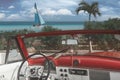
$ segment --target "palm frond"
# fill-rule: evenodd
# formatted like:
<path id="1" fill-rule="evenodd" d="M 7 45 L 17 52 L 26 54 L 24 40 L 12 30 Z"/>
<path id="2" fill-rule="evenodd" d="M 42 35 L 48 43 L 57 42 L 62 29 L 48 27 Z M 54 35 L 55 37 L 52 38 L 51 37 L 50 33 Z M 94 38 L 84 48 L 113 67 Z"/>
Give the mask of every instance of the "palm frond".
<path id="1" fill-rule="evenodd" d="M 101 16 L 101 14 L 102 13 L 98 12 L 98 15 Z"/>
<path id="2" fill-rule="evenodd" d="M 83 1 L 80 3 L 79 2 L 79 6 L 84 7 L 89 7 L 91 6 L 87 3 Z"/>
<path id="3" fill-rule="evenodd" d="M 78 7 L 76 10 L 77 16 L 78 14 L 81 10 L 83 10 L 85 11 L 85 8 L 83 7 Z"/>
<path id="4" fill-rule="evenodd" d="M 94 2 L 91 4 L 91 8 L 98 7 L 98 2 Z"/>

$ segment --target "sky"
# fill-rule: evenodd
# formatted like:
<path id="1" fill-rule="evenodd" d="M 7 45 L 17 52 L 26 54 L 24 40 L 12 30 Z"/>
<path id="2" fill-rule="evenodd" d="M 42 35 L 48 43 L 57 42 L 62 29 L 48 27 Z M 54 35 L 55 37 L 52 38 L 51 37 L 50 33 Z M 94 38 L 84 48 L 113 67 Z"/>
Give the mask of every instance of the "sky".
<path id="1" fill-rule="evenodd" d="M 34 9 L 34 3 L 36 2 L 38 9 L 39 13 L 43 18 L 46 21 L 87 21 L 88 19 L 88 13 L 84 13 L 84 11 L 80 11 L 78 15 L 77 15 L 75 11 L 78 6 L 78 4 L 82 1 L 80 0 L 0 0 L 0 21 L 33 21 L 34 19 L 34 14 L 35 10 Z M 92 20 L 101 21 L 108 20 L 110 18 L 120 18 L 120 0 L 83 0 L 89 3 L 96 1 L 99 3 L 99 8 L 102 15 L 101 16 L 97 16 L 97 18 L 94 18 L 92 15 Z"/>

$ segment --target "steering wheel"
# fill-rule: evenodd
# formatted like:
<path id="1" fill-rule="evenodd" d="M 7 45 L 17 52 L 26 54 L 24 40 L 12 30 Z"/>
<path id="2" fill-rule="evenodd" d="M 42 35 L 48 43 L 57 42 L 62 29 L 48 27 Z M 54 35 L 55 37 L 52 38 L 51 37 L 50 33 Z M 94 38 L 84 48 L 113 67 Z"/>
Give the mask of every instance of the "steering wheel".
<path id="1" fill-rule="evenodd" d="M 46 61 L 48 63 L 48 67 L 47 67 L 48 69 L 47 69 L 48 71 L 47 71 L 47 75 L 46 76 L 43 76 L 44 67 L 42 68 L 39 66 L 39 68 L 36 69 L 37 70 L 37 74 L 38 74 L 37 80 L 42 80 L 42 78 L 44 78 L 44 80 L 47 80 L 49 76 L 50 73 L 50 62 L 49 62 L 49 59 L 45 55 L 39 52 L 38 53 L 33 54 L 27 57 L 26 59 L 24 59 L 20 66 L 18 70 L 17 76 L 18 80 L 21 80 L 22 79 L 22 80 L 24 79 L 26 80 L 26 79 L 29 80 L 29 77 L 30 77 L 30 71 L 32 73 L 32 70 L 34 72 L 35 68 L 30 69 L 30 67 L 28 66 L 26 68 L 24 68 L 24 72 L 23 73 L 20 73 L 22 68 L 24 67 L 24 64 L 30 58 L 36 55 L 42 55 L 46 59 Z M 22 78 L 24 78 L 22 79 Z M 21 79 L 20 78 L 21 78 Z"/>

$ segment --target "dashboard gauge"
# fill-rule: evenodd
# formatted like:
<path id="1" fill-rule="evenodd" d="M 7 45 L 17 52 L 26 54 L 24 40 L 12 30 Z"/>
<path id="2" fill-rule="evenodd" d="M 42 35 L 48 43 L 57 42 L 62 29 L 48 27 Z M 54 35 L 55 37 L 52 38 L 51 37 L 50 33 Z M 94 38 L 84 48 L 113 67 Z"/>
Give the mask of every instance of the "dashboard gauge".
<path id="1" fill-rule="evenodd" d="M 41 67 L 40 66 L 37 70 L 38 77 L 39 76 L 41 76 L 43 72 L 43 68 Z"/>

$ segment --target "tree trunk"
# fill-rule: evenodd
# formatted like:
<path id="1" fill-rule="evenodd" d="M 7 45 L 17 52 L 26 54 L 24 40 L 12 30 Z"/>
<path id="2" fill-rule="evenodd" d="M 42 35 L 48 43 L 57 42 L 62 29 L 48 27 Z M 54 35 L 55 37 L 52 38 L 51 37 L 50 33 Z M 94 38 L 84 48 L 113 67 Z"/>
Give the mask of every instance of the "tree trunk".
<path id="1" fill-rule="evenodd" d="M 91 13 L 89 13 L 89 23 L 91 20 Z"/>
<path id="2" fill-rule="evenodd" d="M 91 53 L 93 49 L 92 48 L 92 43 L 90 35 L 89 38 L 89 52 Z M 89 15 L 89 24 L 90 24 L 91 18 L 91 12 Z M 90 25 L 89 25 L 89 26 L 90 26 Z"/>

